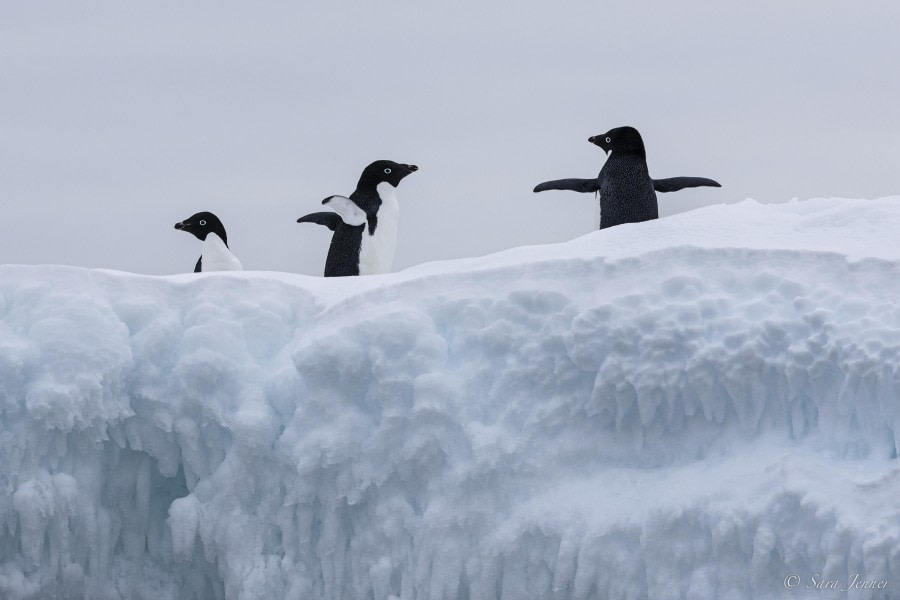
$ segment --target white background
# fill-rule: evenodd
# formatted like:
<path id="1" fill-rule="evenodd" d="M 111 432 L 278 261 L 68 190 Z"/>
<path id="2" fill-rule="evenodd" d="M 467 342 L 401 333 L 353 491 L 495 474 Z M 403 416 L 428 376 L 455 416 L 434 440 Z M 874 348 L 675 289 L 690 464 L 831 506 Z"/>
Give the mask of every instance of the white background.
<path id="1" fill-rule="evenodd" d="M 191 271 L 200 249 L 199 241 L 172 228 L 174 223 L 202 209 L 217 212 L 227 226 L 231 248 L 248 269 L 320 274 L 331 233 L 324 228 L 294 223 L 328 195 L 351 193 L 363 166 L 382 157 L 420 166 L 399 188 L 402 215 L 396 269 L 431 260 L 478 255 L 517 245 L 564 241 L 592 230 L 593 197 L 562 192 L 531 194 L 532 186 L 546 179 L 595 176 L 605 157 L 586 138 L 627 123 L 643 132 L 652 176 L 706 175 L 725 187 L 660 195 L 661 215 L 751 197 L 768 202 L 820 196 L 875 197 L 900 193 L 900 4 L 831 2 L 526 2 L 236 3 L 3 2 L 0 6 L 0 263 L 57 263 L 159 274 Z"/>

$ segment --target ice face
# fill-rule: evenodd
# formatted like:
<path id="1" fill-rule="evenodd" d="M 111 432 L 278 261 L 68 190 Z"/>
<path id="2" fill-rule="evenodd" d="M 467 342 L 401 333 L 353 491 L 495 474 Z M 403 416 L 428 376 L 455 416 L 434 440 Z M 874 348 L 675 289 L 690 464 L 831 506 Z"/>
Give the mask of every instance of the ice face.
<path id="1" fill-rule="evenodd" d="M 155 599 L 733 597 L 783 596 L 786 575 L 798 573 L 805 587 L 814 573 L 848 584 L 853 576 L 900 586 L 897 445 L 900 374 L 900 248 L 894 242 L 900 223 L 897 199 L 867 202 L 828 200 L 772 206 L 743 203 L 600 232 L 557 246 L 518 249 L 490 257 L 423 266 L 393 275 L 337 281 L 264 272 L 154 277 L 62 267 L 0 266 L 0 597 L 15 600 L 62 597 Z"/>

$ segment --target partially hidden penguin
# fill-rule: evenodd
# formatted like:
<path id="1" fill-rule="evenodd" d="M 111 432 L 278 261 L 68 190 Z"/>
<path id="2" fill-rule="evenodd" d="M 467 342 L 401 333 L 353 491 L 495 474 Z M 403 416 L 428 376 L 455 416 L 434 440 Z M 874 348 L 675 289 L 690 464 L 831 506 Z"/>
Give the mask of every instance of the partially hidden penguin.
<path id="1" fill-rule="evenodd" d="M 636 223 L 659 218 L 656 192 L 665 193 L 693 187 L 722 187 L 719 183 L 711 179 L 696 177 L 678 177 L 663 179 L 653 179 L 649 176 L 643 139 L 637 129 L 626 126 L 612 129 L 604 134 L 590 137 L 588 141 L 601 147 L 609 156 L 596 179 L 564 179 L 544 182 L 534 188 L 535 193 L 550 190 L 568 190 L 585 193 L 595 192 L 599 194 L 599 222 L 594 224 L 603 229 L 626 223 Z"/>
<path id="2" fill-rule="evenodd" d="M 192 234 L 203 242 L 201 256 L 195 265 L 194 272 L 227 271 L 238 271 L 243 270 L 241 262 L 231 252 L 227 243 L 227 236 L 224 226 L 216 215 L 210 212 L 200 212 L 174 225 L 175 229 L 188 232 Z"/>
<path id="3" fill-rule="evenodd" d="M 348 197 L 336 195 L 324 199 L 321 203 L 334 211 L 312 213 L 297 219 L 298 223 L 315 223 L 328 227 L 333 233 L 324 271 L 325 277 L 366 275 L 387 273 L 391 271 L 397 242 L 399 210 L 395 189 L 405 177 L 418 170 L 417 166 L 385 160 L 380 160 L 372 163 L 363 170 L 355 191 Z"/>

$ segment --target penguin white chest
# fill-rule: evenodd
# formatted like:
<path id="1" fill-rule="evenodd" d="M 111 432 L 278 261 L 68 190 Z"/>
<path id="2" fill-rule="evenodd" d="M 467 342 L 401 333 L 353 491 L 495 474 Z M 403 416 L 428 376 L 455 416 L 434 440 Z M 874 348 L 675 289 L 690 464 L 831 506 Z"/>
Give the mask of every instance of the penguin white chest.
<path id="1" fill-rule="evenodd" d="M 201 266 L 201 271 L 206 272 L 211 271 L 242 270 L 242 264 L 230 251 L 223 240 L 216 233 L 208 233 L 203 243 Z"/>
<path id="2" fill-rule="evenodd" d="M 374 233 L 370 233 L 367 225 L 364 230 L 361 242 L 359 260 L 359 269 L 360 275 L 380 274 L 391 272 L 395 253 L 398 233 L 399 207 L 394 188 L 390 183 L 382 182 L 376 188 L 382 202 L 377 213 L 377 223 Z"/>

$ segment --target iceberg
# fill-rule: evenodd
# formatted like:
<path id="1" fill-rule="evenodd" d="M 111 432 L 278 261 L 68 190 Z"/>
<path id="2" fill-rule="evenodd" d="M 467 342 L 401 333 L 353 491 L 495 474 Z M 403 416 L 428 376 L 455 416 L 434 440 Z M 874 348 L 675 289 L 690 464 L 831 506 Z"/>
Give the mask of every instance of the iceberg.
<path id="1" fill-rule="evenodd" d="M 520 248 L 485 257 L 427 264 L 389 275 L 335 280 L 261 271 L 157 276 L 56 266 L 0 265 L 0 599 L 68 598 L 110 600 L 490 599 L 889 598 L 900 594 L 900 197 L 875 200 L 822 199 L 774 205 L 746 201 L 592 233 L 568 243 Z"/>

